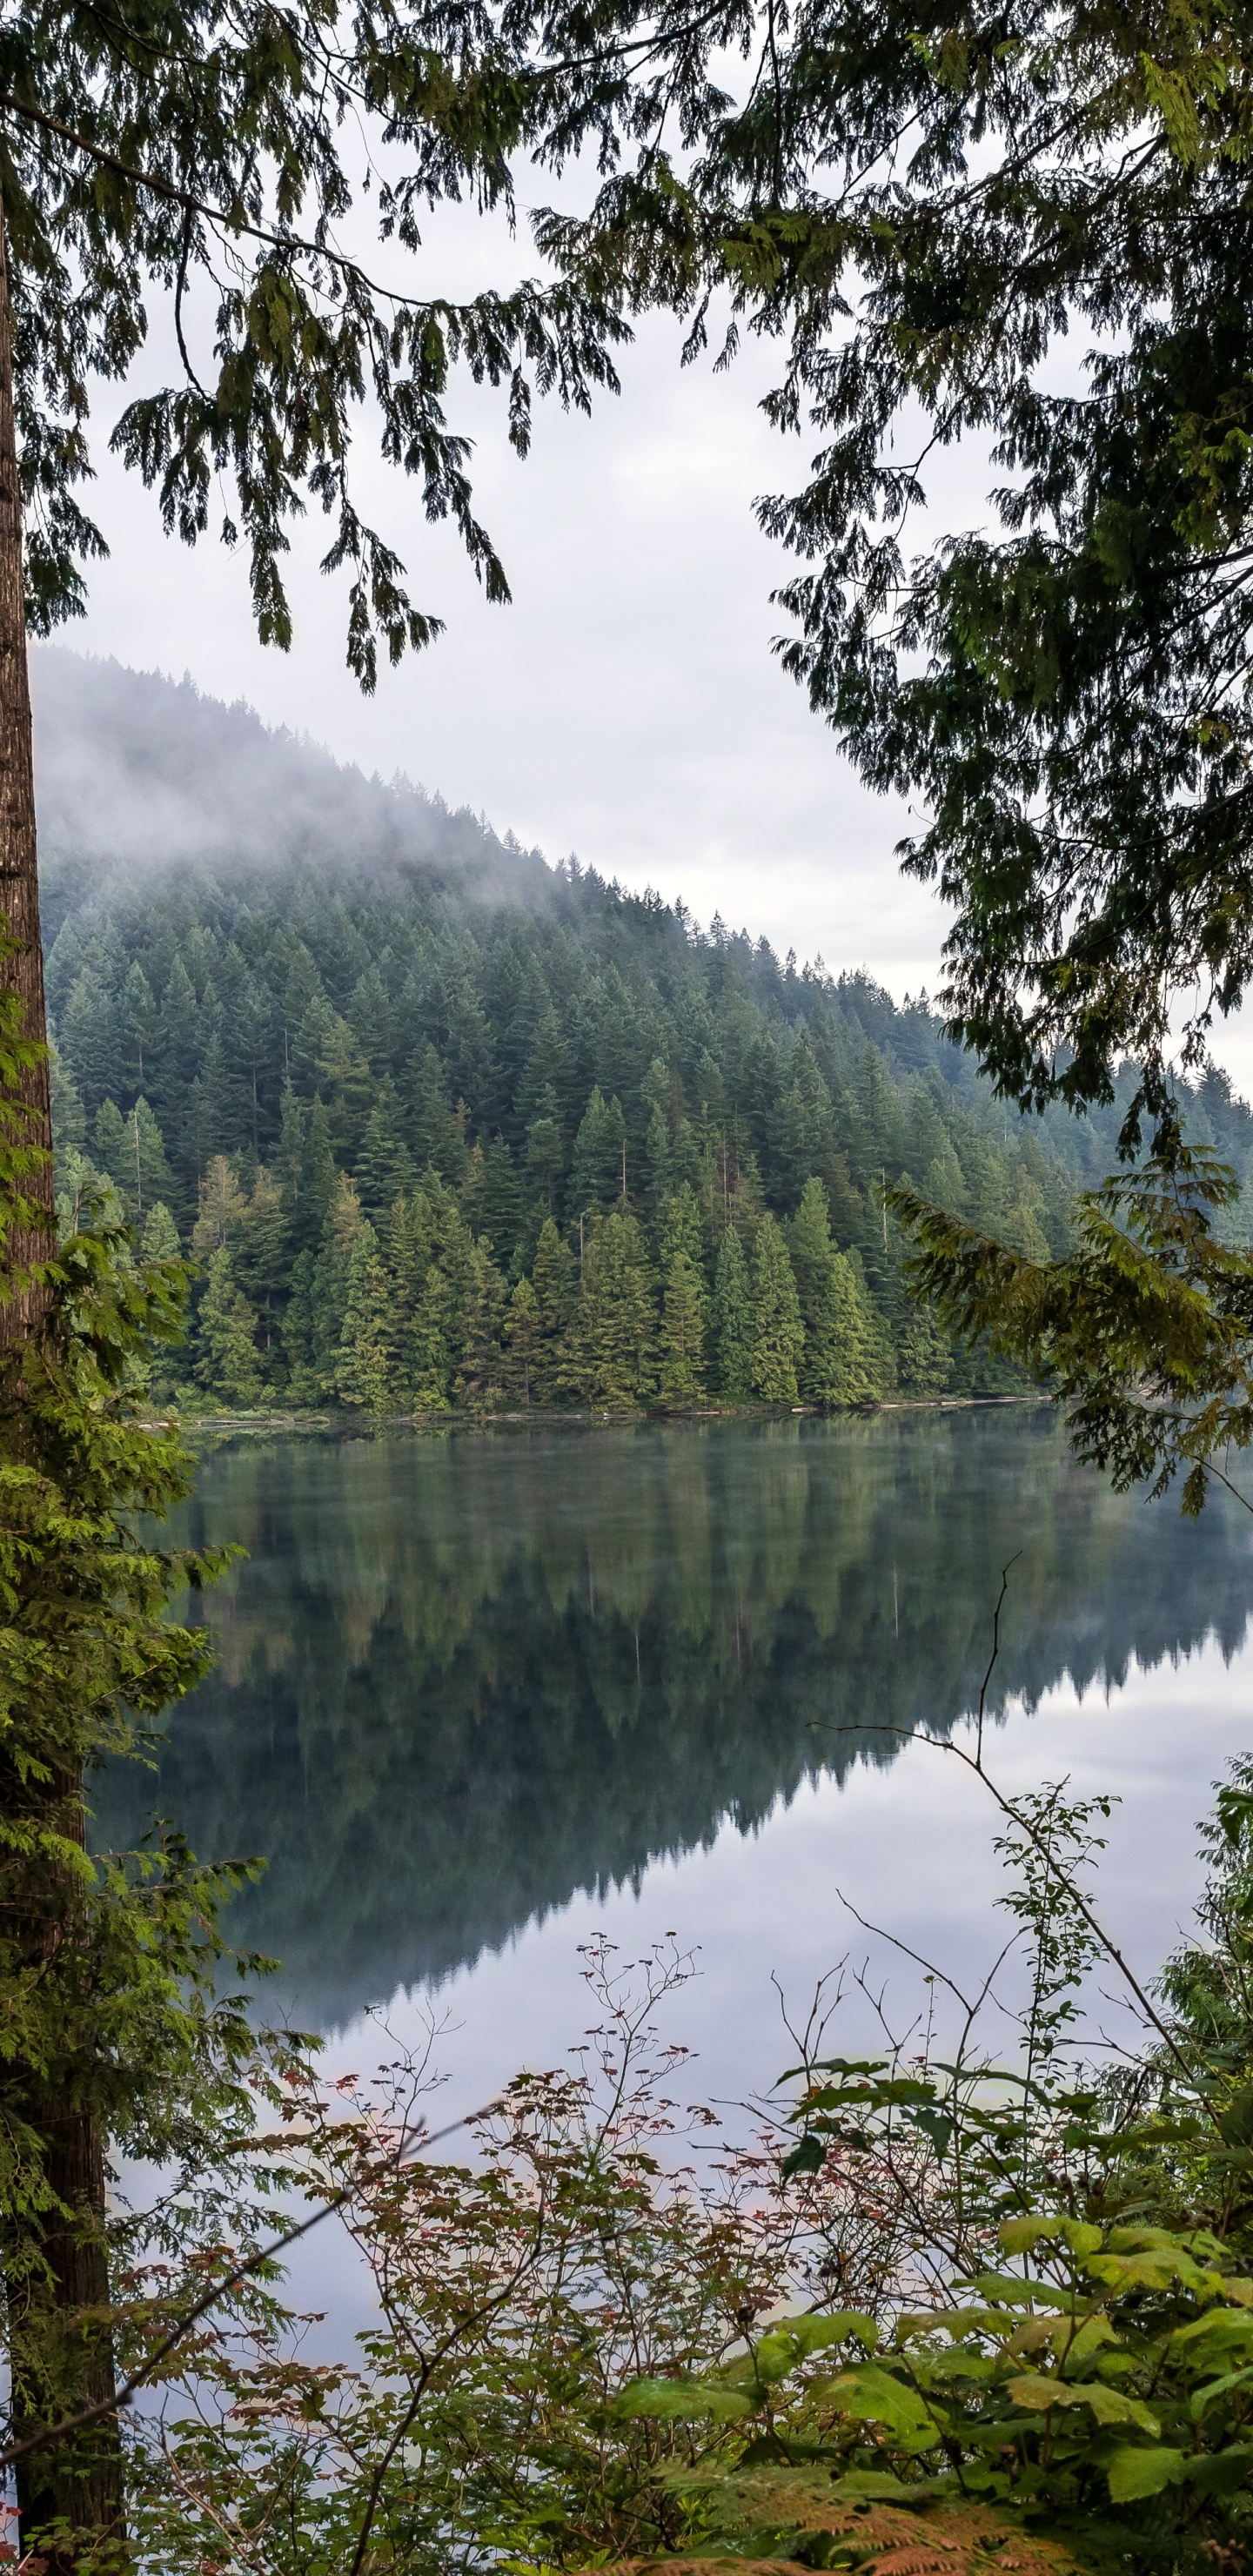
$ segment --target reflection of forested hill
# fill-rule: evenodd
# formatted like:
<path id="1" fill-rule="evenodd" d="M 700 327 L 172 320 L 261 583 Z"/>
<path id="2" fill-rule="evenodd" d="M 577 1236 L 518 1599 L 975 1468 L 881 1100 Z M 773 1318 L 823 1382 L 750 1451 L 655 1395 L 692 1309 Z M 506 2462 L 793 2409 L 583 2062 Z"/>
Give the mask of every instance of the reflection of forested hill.
<path id="1" fill-rule="evenodd" d="M 1067 1673 L 1082 1686 L 1185 1651 L 1211 1632 L 1231 1651 L 1246 1627 L 1251 1531 L 1245 1515 L 1212 1509 L 1197 1528 L 1138 1500 L 1120 1501 L 1070 1463 L 1053 1416 L 1016 1408 L 993 1413 L 888 1414 L 845 1421 L 456 1433 L 448 1438 L 239 1444 L 209 1458 L 189 1520 L 196 1539 L 239 1538 L 251 1557 L 209 1609 L 220 1655 L 217 1675 L 175 1719 L 157 1790 L 137 1771 L 104 1783 L 100 1832 L 130 1839 L 138 1798 L 179 1819 L 203 1856 L 265 1851 L 272 1866 L 235 1911 L 233 1935 L 282 1956 L 305 2010 L 327 2020 L 499 1943 L 535 1913 L 709 1838 L 728 1816 L 746 1830 L 814 1771 L 894 1758 L 889 1726 L 951 1726 L 971 1705 L 984 1669 L 999 1570 L 1017 1550 L 995 1698 L 1036 1696 Z"/>

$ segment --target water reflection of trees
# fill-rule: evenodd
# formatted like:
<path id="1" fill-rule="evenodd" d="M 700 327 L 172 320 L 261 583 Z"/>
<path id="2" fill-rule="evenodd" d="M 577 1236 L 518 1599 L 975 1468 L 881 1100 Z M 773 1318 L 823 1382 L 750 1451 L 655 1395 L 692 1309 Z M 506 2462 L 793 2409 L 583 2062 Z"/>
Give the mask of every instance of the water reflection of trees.
<path id="1" fill-rule="evenodd" d="M 196 1538 L 241 1538 L 251 1556 L 208 1610 L 220 1655 L 216 1675 L 175 1718 L 158 1785 L 133 1774 L 101 1784 L 99 1831 L 129 1840 L 145 1802 L 179 1819 L 202 1855 L 264 1851 L 272 1866 L 235 1910 L 234 1936 L 282 1956 L 306 2010 L 334 2019 L 366 2000 L 470 1958 L 546 1908 L 709 1840 L 727 1817 L 746 1830 L 813 1773 L 894 1758 L 893 1727 L 953 1725 L 978 1694 L 999 1568 L 1019 1553 L 995 1698 L 1035 1697 L 1067 1673 L 1082 1687 L 1185 1651 L 1212 1632 L 1230 1652 L 1244 1636 L 1252 1523 L 1233 1509 L 1184 1526 L 1174 1509 L 1120 1501 L 1071 1466 L 1052 1416 L 1018 1409 L 990 1414 L 883 1415 L 845 1422 L 468 1432 L 447 1438 L 241 1443 L 210 1458 L 188 1520 Z"/>

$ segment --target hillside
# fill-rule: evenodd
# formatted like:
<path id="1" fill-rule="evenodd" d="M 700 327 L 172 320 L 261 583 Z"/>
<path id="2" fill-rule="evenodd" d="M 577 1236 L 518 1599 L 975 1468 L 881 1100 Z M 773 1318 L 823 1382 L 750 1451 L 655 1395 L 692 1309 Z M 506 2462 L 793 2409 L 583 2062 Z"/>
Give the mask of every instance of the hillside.
<path id="1" fill-rule="evenodd" d="M 951 1351 L 902 1294 L 896 1229 L 883 1217 L 882 1182 L 902 1175 L 1026 1252 L 1061 1248 L 1074 1185 L 1109 1167 L 1117 1121 L 1020 1123 L 995 1102 L 923 1003 L 900 1007 L 864 977 L 804 969 L 717 921 L 702 932 L 680 907 L 629 894 L 573 861 L 557 868 L 403 782 L 387 787 L 182 685 L 45 652 L 35 674 L 49 997 L 58 1046 L 59 1185 L 67 1221 L 92 1190 L 111 1192 L 150 1250 L 192 1246 L 200 1261 L 190 1365 L 211 1401 L 341 1403 L 361 1409 L 700 1400 L 843 1403 L 887 1393 L 973 1392 L 1017 1383 L 995 1364 Z M 1253 1158 L 1253 1121 L 1217 1075 L 1191 1101 L 1191 1122 L 1246 1173 Z"/>

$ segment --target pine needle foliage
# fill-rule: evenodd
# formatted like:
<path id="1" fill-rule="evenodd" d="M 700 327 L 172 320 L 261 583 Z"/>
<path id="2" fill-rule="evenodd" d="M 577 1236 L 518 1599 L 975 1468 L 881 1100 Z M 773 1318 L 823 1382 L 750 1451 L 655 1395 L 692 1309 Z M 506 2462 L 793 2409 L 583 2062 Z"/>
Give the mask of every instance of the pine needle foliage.
<path id="1" fill-rule="evenodd" d="M 20 2435 L 56 2422 L 112 2386 L 115 2348 L 132 2329 L 110 2286 L 110 2231 L 101 2184 L 110 2151 L 157 2162 L 197 2155 L 206 2135 L 243 2116 L 242 2078 L 256 2051 L 240 2004 L 214 1998 L 221 1904 L 240 1883 L 244 1865 L 203 1869 L 172 1829 L 136 1854 L 91 1854 L 83 1787 L 96 1763 L 144 1753 L 161 1713 L 200 1681 L 210 1661 L 205 1633 L 169 1617 L 176 1596 L 216 1578 L 231 1553 L 158 1549 L 147 1528 L 189 1490 L 190 1460 L 172 1431 L 141 1418 L 148 1353 L 182 1333 L 187 1272 L 177 1259 L 135 1265 L 123 1232 L 105 1227 L 73 1234 L 42 1273 L 52 1294 L 49 1321 L 37 1342 L 10 1339 L 0 1347 L 0 2260 L 4 2280 L 12 2424 Z M 100 2529 L 94 2506 L 119 2436 L 112 2420 L 46 2448 L 18 2467 L 24 2546 L 50 2528 L 50 2565 L 112 2565 L 122 2544 L 117 2528 Z M 0 997 L 0 1250 L 21 1220 L 32 1154 L 10 1092 L 30 1049 L 15 1035 L 20 1002 Z M 83 2523 L 95 2560 L 74 2539 Z"/>
<path id="2" fill-rule="evenodd" d="M 937 1209 L 905 1185 L 891 1192 L 892 1203 L 920 1246 L 910 1265 L 913 1283 L 952 1331 L 971 1340 L 987 1333 L 993 1347 L 1024 1362 L 1055 1391 L 1081 1456 L 1109 1470 L 1119 1491 L 1144 1480 L 1159 1495 L 1182 1473 L 1182 1508 L 1193 1517 L 1201 1510 L 1210 1478 L 1229 1483 L 1224 1457 L 1253 1441 L 1253 1260 L 1221 1239 L 1214 1222 L 1238 1195 L 1232 1175 L 1211 1153 L 1176 1142 L 1168 1153 L 1112 1178 L 1077 1200 L 1075 1250 L 1058 1262 L 1033 1262 Z"/>

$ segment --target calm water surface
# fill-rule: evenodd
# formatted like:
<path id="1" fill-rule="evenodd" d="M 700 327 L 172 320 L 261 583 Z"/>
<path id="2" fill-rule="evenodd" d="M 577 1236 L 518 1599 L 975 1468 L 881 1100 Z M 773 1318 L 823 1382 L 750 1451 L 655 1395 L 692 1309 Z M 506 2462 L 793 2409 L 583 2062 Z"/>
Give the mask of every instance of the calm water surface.
<path id="1" fill-rule="evenodd" d="M 452 2098 L 473 2100 L 521 2063 L 550 2062 L 581 2027 L 577 1945 L 604 1926 L 627 1954 L 668 1931 L 701 1950 L 702 1978 L 679 2000 L 707 2092 L 740 2095 L 786 2062 L 778 1990 L 795 2009 L 833 1959 L 871 1944 L 845 1903 L 964 1975 L 998 1942 L 993 1819 L 977 1782 L 909 1732 L 963 1733 L 986 1667 L 1001 1567 L 1015 1557 L 992 1688 L 997 1774 L 1010 1786 L 1062 1776 L 1119 1793 L 1102 1899 L 1142 1968 L 1160 1958 L 1196 1892 L 1195 1823 L 1224 1759 L 1253 1740 L 1247 1631 L 1253 1588 L 1253 1516 L 1227 1503 L 1187 1526 L 1174 1507 L 1121 1499 L 1072 1463 L 1050 1412 L 1009 1408 L 779 1423 L 453 1431 L 446 1437 L 241 1439 L 207 1454 L 178 1538 L 242 1542 L 250 1557 L 209 1603 L 217 1672 L 175 1716 L 160 1772 L 106 1778 L 97 1803 L 102 1837 L 131 1840 L 153 1809 L 179 1821 L 202 1856 L 266 1854 L 270 1867 L 232 1913 L 233 1937 L 283 1960 L 274 2001 L 329 2034 L 335 2064 L 380 2053 L 367 2007 L 408 2031 L 434 2003 Z"/>

